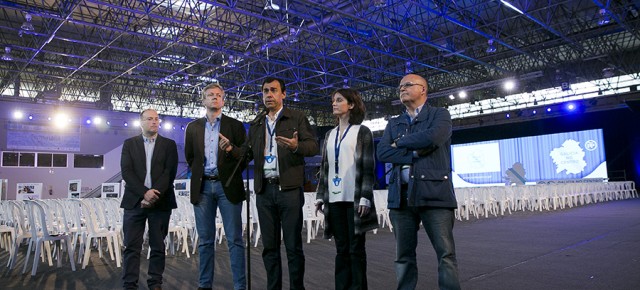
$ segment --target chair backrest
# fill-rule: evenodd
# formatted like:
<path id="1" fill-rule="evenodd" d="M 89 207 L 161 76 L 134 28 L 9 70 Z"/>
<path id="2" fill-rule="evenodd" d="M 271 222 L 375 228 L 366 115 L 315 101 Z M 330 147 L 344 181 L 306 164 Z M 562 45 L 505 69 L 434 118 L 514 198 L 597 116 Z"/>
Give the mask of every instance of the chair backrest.
<path id="1" fill-rule="evenodd" d="M 40 236 L 47 237 L 58 234 L 58 232 L 51 232 L 48 230 L 54 226 L 48 222 L 47 212 L 43 203 L 35 200 L 25 200 L 25 205 L 29 222 L 30 228 L 31 233 L 33 238 Z"/>

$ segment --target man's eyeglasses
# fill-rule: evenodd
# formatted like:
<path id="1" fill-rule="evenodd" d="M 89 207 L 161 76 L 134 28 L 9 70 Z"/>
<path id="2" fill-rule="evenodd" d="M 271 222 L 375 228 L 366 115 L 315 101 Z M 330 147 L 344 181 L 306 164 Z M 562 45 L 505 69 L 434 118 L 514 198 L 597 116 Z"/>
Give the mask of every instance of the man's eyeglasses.
<path id="1" fill-rule="evenodd" d="M 424 87 L 425 87 L 424 85 L 415 83 L 407 82 L 409 83 L 400 84 L 397 89 L 399 90 L 397 91 L 401 91 L 402 89 L 406 89 L 411 87 L 414 86 L 418 85 Z"/>

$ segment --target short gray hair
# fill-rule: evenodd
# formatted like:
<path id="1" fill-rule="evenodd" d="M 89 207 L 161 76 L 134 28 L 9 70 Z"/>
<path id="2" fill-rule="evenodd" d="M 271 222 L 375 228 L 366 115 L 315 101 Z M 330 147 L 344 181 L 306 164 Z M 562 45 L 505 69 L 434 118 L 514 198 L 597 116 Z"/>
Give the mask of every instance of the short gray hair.
<path id="1" fill-rule="evenodd" d="M 206 95 L 205 94 L 207 90 L 214 88 L 219 88 L 223 93 L 224 95 L 224 89 L 219 83 L 215 82 L 216 83 L 211 83 L 204 87 L 201 94 L 202 95 L 202 99 L 205 99 Z"/>

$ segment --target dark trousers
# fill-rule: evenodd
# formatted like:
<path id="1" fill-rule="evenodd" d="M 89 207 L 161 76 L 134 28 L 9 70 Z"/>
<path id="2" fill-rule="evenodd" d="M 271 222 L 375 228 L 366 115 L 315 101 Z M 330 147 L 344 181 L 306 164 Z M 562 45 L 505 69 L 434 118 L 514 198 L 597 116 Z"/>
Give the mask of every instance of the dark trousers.
<path id="1" fill-rule="evenodd" d="M 138 289 L 138 282 L 140 269 L 140 260 L 145 228 L 145 222 L 148 222 L 149 227 L 148 234 L 151 251 L 149 261 L 148 274 L 148 278 L 147 282 L 149 290 L 162 285 L 162 276 L 165 266 L 165 247 L 164 240 L 167 236 L 171 210 L 163 210 L 137 208 L 133 209 L 124 209 L 123 223 L 124 243 L 125 248 L 123 258 L 123 269 L 122 280 L 124 289 Z"/>
<path id="2" fill-rule="evenodd" d="M 338 202 L 334 203 L 329 203 L 329 212 L 328 221 L 333 232 L 337 252 L 335 259 L 335 290 L 344 290 L 359 289 L 363 290 L 368 289 L 366 271 L 367 265 L 365 244 L 366 238 L 364 233 L 356 235 L 354 228 L 354 202 Z"/>
<path id="3" fill-rule="evenodd" d="M 282 289 L 282 265 L 280 251 L 281 240 L 284 239 L 288 263 L 290 282 L 290 289 L 304 289 L 305 259 L 302 246 L 302 236 L 301 232 L 303 219 L 302 212 L 302 207 L 304 203 L 304 197 L 301 187 L 291 190 L 281 191 L 278 184 L 265 184 L 262 193 L 256 196 L 256 200 L 262 237 L 263 251 L 262 256 L 267 275 L 267 289 Z"/>

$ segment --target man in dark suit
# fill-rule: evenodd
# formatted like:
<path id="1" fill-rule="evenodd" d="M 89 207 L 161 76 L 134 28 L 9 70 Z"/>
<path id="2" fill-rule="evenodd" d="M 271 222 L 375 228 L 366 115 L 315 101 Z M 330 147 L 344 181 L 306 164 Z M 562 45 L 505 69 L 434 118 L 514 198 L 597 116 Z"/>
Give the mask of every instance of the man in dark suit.
<path id="1" fill-rule="evenodd" d="M 240 121 L 222 114 L 222 109 L 224 105 L 224 90 L 219 84 L 214 83 L 205 87 L 202 92 L 202 103 L 206 110 L 206 116 L 188 123 L 185 135 L 185 157 L 191 171 L 191 201 L 194 207 L 196 226 L 199 237 L 199 289 L 212 289 L 213 285 L 215 264 L 216 218 L 217 209 L 220 210 L 230 256 L 230 261 L 234 285 L 234 289 L 246 289 L 244 244 L 242 234 L 242 202 L 246 198 L 241 174 L 244 164 L 233 174 L 234 167 L 242 156 L 242 151 L 239 146 L 245 142 L 245 128 Z"/>
<path id="2" fill-rule="evenodd" d="M 454 222 L 454 210 L 457 206 L 452 181 L 451 156 L 451 145 L 452 123 L 450 114 L 445 108 L 431 107 L 427 104 L 427 83 L 425 79 L 415 74 L 409 74 L 402 78 L 398 88 L 400 100 L 406 108 L 405 113 L 389 120 L 377 149 L 378 159 L 382 162 L 393 163 L 393 168 L 389 181 L 388 206 L 396 240 L 396 253 L 395 268 L 397 279 L 397 289 L 416 289 L 418 274 L 416 259 L 417 233 L 421 221 L 435 251 L 438 261 L 438 279 L 439 289 L 460 289 L 454 240 L 452 231 Z"/>
<path id="3" fill-rule="evenodd" d="M 301 232 L 303 219 L 302 210 L 304 199 L 303 195 L 305 156 L 315 156 L 319 150 L 317 139 L 304 113 L 283 107 L 283 101 L 286 96 L 286 89 L 284 81 L 278 78 L 268 77 L 262 83 L 263 100 L 268 112 L 266 116 L 254 121 L 249 130 L 250 159 L 254 159 L 254 188 L 257 194 L 256 199 L 263 246 L 263 260 L 267 273 L 267 289 L 282 289 L 282 264 L 280 254 L 281 239 L 284 240 L 287 256 L 290 281 L 290 289 L 304 289 L 305 258 L 303 253 Z"/>
<path id="4" fill-rule="evenodd" d="M 172 209 L 177 208 L 173 185 L 174 180 L 177 172 L 178 158 L 177 146 L 174 140 L 160 136 L 158 132 L 160 119 L 157 112 L 152 109 L 146 109 L 140 113 L 140 118 L 142 134 L 125 140 L 122 148 L 121 161 L 122 176 L 126 183 L 121 206 L 124 210 L 123 226 L 125 250 L 124 255 L 122 280 L 124 289 L 138 289 L 138 283 L 141 253 L 146 221 L 149 226 L 148 234 L 151 251 L 149 262 L 147 282 L 149 289 L 161 289 L 163 272 L 165 265 L 165 247 L 164 240 L 168 232 L 168 227 Z"/>

